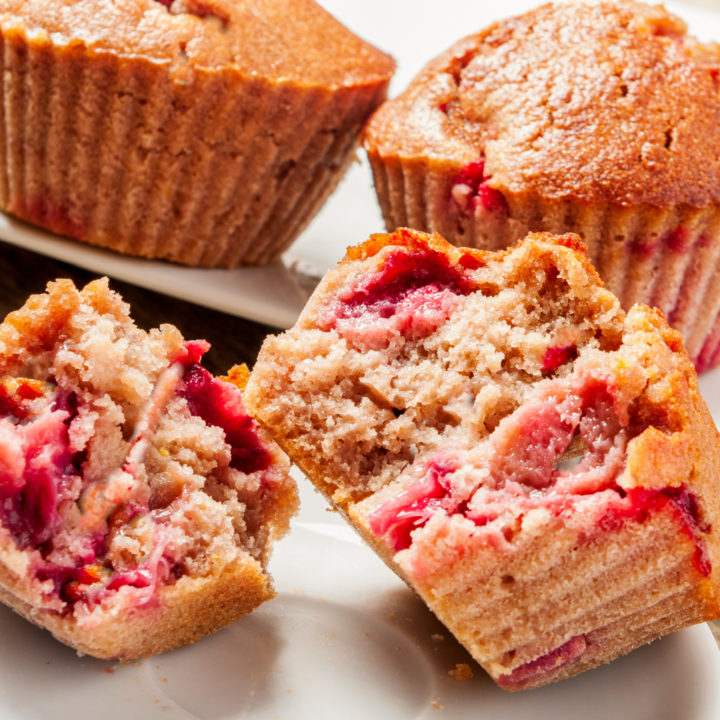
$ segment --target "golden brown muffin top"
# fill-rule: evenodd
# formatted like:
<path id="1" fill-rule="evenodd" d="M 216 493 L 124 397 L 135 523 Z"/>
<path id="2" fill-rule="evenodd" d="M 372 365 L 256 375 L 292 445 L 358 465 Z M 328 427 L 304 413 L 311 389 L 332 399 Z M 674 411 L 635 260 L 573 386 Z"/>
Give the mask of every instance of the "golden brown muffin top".
<path id="1" fill-rule="evenodd" d="M 170 63 L 178 67 L 217 69 L 229 66 L 249 76 L 297 82 L 304 85 L 338 87 L 387 82 L 394 71 L 394 60 L 352 33 L 312 0 L 0 0 L 0 25 L 5 33 L 15 26 L 40 41 L 49 35 L 55 45 L 79 42 L 94 50 Z"/>
<path id="2" fill-rule="evenodd" d="M 371 121 L 364 141 L 369 152 L 422 159 L 439 168 L 484 160 L 490 185 L 506 193 L 535 193 L 543 197 L 616 202 L 624 205 L 640 203 L 705 205 L 720 200 L 720 45 L 700 43 L 688 35 L 685 23 L 661 7 L 632 2 L 603 0 L 548 4 L 522 16 L 503 21 L 462 40 L 426 66 L 402 95 L 382 107 Z"/>

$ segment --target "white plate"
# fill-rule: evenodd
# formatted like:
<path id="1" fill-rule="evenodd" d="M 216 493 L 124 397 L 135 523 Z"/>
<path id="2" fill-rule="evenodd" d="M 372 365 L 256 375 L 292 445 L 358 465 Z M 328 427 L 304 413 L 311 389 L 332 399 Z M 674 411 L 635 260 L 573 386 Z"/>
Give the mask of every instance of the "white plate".
<path id="1" fill-rule="evenodd" d="M 720 716 L 720 655 L 707 625 L 696 626 L 668 636 L 606 666 L 542 689 L 512 694 L 499 690 L 409 589 L 328 509 L 299 476 L 302 510 L 290 536 L 278 544 L 270 567 L 276 582 L 278 597 L 219 633 L 190 646 L 141 662 L 124 665 L 83 658 L 0 605 L 0 720 L 185 720 L 370 719 L 461 720 L 607 720 L 614 718 L 685 720 L 717 720 Z M 704 375 L 700 382 L 717 419 L 720 415 L 720 369 Z M 460 681 L 449 674 L 459 663 L 468 663 L 475 675 Z"/>
<path id="2" fill-rule="evenodd" d="M 459 664 L 473 661 L 414 595 L 341 524 L 297 523 L 290 538 L 280 544 L 272 565 L 279 596 L 225 630 L 189 646 L 137 664 L 116 665 L 78 656 L 6 609 L 0 610 L 2 653 L 0 663 L 0 717 L 4 720 L 179 719 L 228 720 L 325 719 L 361 720 L 382 719 L 523 720 L 606 720 L 613 718 L 716 720 L 720 715 L 720 658 L 707 625 L 697 626 L 662 639 L 604 667 L 539 690 L 511 694 L 500 690 L 474 665 L 472 678 L 460 681 L 448 673 Z"/>
<path id="3" fill-rule="evenodd" d="M 302 509 L 289 537 L 278 544 L 270 565 L 279 596 L 221 632 L 190 646 L 141 662 L 124 665 L 77 657 L 75 653 L 0 605 L 0 720 L 188 720 L 369 719 L 416 720 L 578 720 L 607 720 L 614 718 L 685 720 L 717 720 L 720 716 L 720 653 L 707 625 L 695 626 L 661 639 L 607 665 L 546 688 L 512 694 L 499 690 L 418 599 L 316 495 L 297 470 Z M 700 383 L 715 418 L 720 421 L 720 368 L 702 376 Z M 474 677 L 461 681 L 448 674 L 461 662 L 470 665 Z"/>
<path id="4" fill-rule="evenodd" d="M 384 230 L 381 215 L 375 199 L 369 167 L 363 156 L 344 178 L 338 189 L 320 213 L 285 255 L 283 262 L 266 267 L 223 270 L 186 268 L 163 262 L 126 257 L 59 237 L 0 214 L 0 238 L 10 242 L 91 270 L 203 305 L 278 327 L 286 327 L 292 324 L 307 298 L 308 274 L 319 277 L 342 257 L 346 247 L 364 241 L 371 233 Z M 525 11 L 538 4 L 541 0 L 505 0 L 500 3 L 460 0 L 362 0 L 320 0 L 321 4 L 357 33 L 392 54 L 399 64 L 389 94 L 396 95 L 426 62 L 461 37 L 497 19 Z M 720 14 L 676 2 L 668 2 L 666 6 L 679 12 L 688 22 L 693 32 L 703 39 L 720 39 Z"/>

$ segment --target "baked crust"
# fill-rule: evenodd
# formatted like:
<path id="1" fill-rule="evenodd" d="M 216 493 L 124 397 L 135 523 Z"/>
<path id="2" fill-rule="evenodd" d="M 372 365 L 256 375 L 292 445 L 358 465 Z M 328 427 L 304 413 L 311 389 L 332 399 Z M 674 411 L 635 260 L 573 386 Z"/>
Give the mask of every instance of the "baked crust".
<path id="1" fill-rule="evenodd" d="M 61 642 L 74 648 L 78 653 L 109 660 L 130 660 L 148 657 L 191 643 L 228 625 L 276 595 L 270 579 L 256 559 L 247 556 L 230 558 L 224 563 L 219 563 L 206 578 L 185 578 L 161 591 L 154 606 L 138 609 L 119 607 L 96 618 L 90 623 L 79 624 L 75 617 L 60 614 L 55 610 L 36 607 L 32 597 L 27 598 L 23 583 L 0 558 L 0 600 L 29 621 L 50 632 Z"/>
<path id="2" fill-rule="evenodd" d="M 164 65 L 172 65 L 180 75 L 185 71 L 231 69 L 246 78 L 257 77 L 309 87 L 337 88 L 386 83 L 394 70 L 394 62 L 389 56 L 355 35 L 312 0 L 294 0 L 290 3 L 277 0 L 125 0 L 119 3 L 77 0 L 49 3 L 38 0 L 6 0 L 0 10 L 0 25 L 6 31 L 20 32 L 41 44 L 51 36 L 62 39 L 56 47 L 84 47 L 100 56 L 108 53 L 134 61 L 140 58 Z"/>
<path id="3" fill-rule="evenodd" d="M 466 164 L 484 160 L 487 183 L 507 197 L 510 203 L 530 195 L 546 199 L 638 205 L 704 207 L 720 200 L 720 157 L 716 128 L 720 118 L 720 99 L 717 91 L 720 51 L 717 44 L 702 44 L 688 35 L 684 22 L 661 7 L 634 2 L 601 1 L 547 4 L 527 14 L 499 22 L 461 41 L 427 65 L 402 95 L 380 107 L 365 129 L 364 144 L 372 158 L 419 163 L 434 172 L 459 172 Z"/>

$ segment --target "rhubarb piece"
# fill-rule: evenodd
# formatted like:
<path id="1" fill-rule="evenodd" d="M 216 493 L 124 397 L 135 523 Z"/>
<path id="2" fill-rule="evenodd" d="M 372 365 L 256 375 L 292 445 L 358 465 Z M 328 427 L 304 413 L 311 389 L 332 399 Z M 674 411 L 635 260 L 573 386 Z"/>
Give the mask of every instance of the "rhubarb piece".
<path id="1" fill-rule="evenodd" d="M 9 315 L 0 326 L 0 597 L 13 609 L 84 654 L 125 660 L 147 656 L 193 641 L 232 622 L 275 594 L 266 567 L 273 541 L 285 533 L 298 500 L 286 457 L 246 413 L 241 396 L 242 370 L 234 370 L 227 379 L 214 378 L 200 363 L 208 344 L 203 341 L 186 342 L 171 324 L 146 332 L 133 325 L 127 305 L 101 279 L 78 291 L 68 279 L 49 284 L 47 294 L 32 296 L 23 308 Z"/>
<path id="2" fill-rule="evenodd" d="M 500 686 L 510 690 L 537 687 L 606 662 L 672 630 L 717 617 L 720 570 L 718 469 L 720 465 L 720 439 L 698 390 L 696 374 L 679 336 L 657 311 L 638 305 L 625 314 L 614 295 L 603 288 L 578 237 L 532 234 L 514 248 L 496 253 L 456 248 L 439 237 L 401 229 L 350 249 L 338 268 L 328 273 L 291 331 L 266 340 L 246 390 L 245 402 L 319 489 L 342 512 L 384 561 L 410 585 Z M 443 294 L 442 314 L 437 303 L 412 303 L 411 322 L 404 320 L 408 299 Z M 394 271 L 413 263 L 419 272 Z"/>

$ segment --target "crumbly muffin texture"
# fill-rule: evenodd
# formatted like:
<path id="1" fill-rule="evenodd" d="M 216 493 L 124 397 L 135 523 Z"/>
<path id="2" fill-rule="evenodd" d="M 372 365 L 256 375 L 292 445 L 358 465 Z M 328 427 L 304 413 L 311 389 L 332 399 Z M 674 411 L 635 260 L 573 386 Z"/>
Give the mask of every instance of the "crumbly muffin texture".
<path id="1" fill-rule="evenodd" d="M 200 364 L 208 345 L 203 341 L 185 342 L 177 329 L 169 324 L 146 332 L 133 324 L 126 304 L 101 279 L 78 291 L 69 280 L 50 283 L 46 294 L 34 296 L 0 325 L 0 453 L 3 459 L 0 517 L 0 597 L 17 611 L 78 650 L 98 657 L 128 659 L 151 655 L 194 640 L 229 623 L 275 594 L 265 569 L 273 541 L 284 534 L 297 504 L 295 485 L 288 475 L 288 460 L 246 413 L 238 385 L 244 384 L 245 372 L 236 367 L 225 380 L 213 377 Z"/>
<path id="2" fill-rule="evenodd" d="M 697 377 L 679 336 L 656 311 L 637 305 L 628 314 L 601 284 L 576 236 L 531 235 L 512 249 L 496 253 L 455 248 L 438 237 L 402 229 L 350 249 L 344 261 L 326 276 L 293 329 L 265 342 L 247 388 L 246 404 L 320 490 L 348 519 L 371 546 L 411 586 L 501 686 L 511 690 L 539 686 L 605 662 L 673 629 L 717 616 L 720 549 L 714 529 L 720 510 L 716 479 L 720 439 L 697 387 Z"/>
<path id="3" fill-rule="evenodd" d="M 720 287 L 717 270 L 720 253 L 720 146 L 715 128 L 720 118 L 720 44 L 700 42 L 688 34 L 684 21 L 662 8 L 628 0 L 582 0 L 546 4 L 523 15 L 503 20 L 461 40 L 426 66 L 401 95 L 385 103 L 370 120 L 363 135 L 387 229 L 405 226 L 439 233 L 454 244 L 489 249 L 507 248 L 531 231 L 581 234 L 592 263 L 626 310 L 639 302 L 660 308 L 683 337 L 692 360 L 703 370 L 720 362 Z"/>

